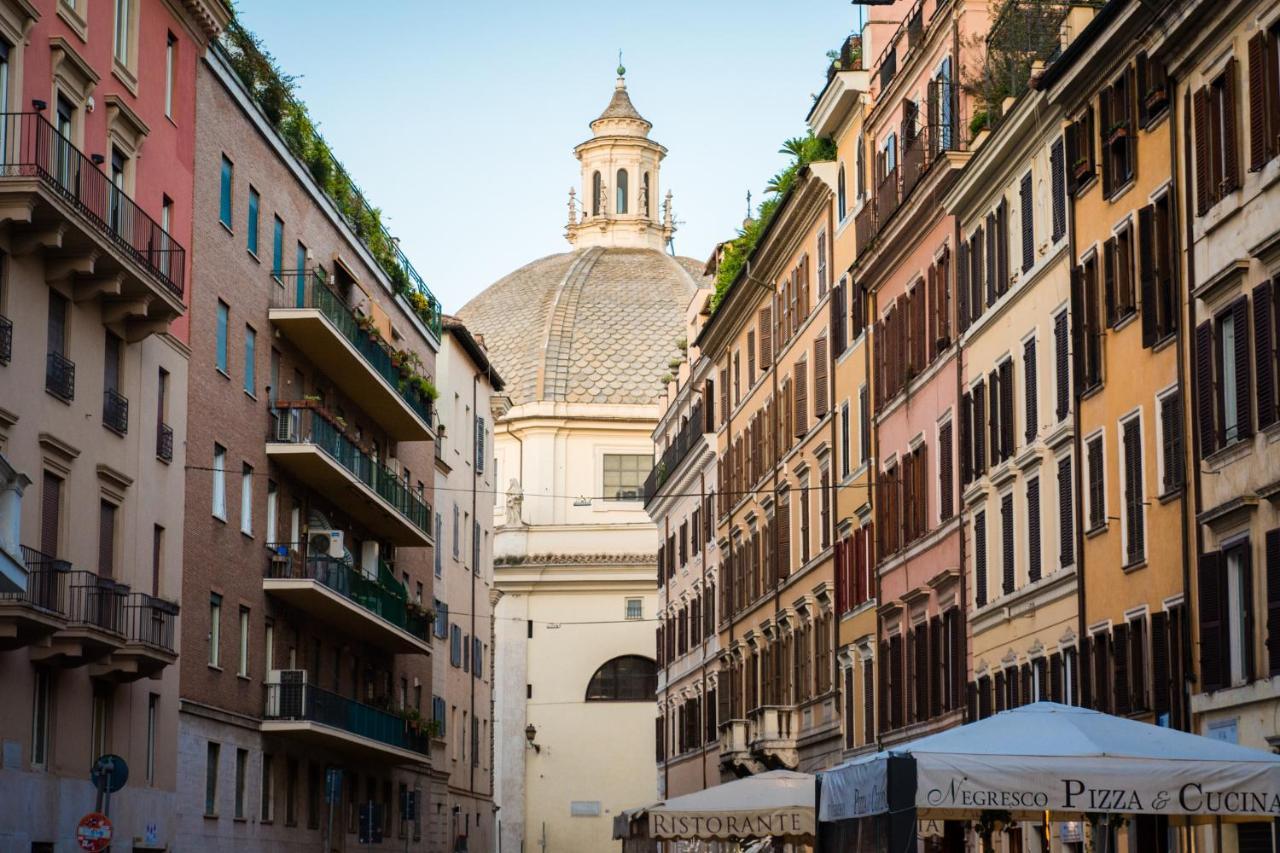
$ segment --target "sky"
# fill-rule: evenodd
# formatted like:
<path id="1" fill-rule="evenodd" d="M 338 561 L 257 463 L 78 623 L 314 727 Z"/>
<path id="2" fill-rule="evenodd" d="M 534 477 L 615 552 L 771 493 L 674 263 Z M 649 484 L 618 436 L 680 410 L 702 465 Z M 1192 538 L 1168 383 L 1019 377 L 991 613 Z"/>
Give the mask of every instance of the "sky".
<path id="1" fill-rule="evenodd" d="M 787 164 L 778 150 L 784 139 L 805 133 L 805 116 L 825 80 L 826 57 L 855 27 L 858 8 L 845 0 L 651 0 L 639 3 L 490 0 L 366 0 L 365 14 L 352 16 L 353 4 L 336 0 L 238 0 L 238 16 L 258 35 L 286 73 L 296 75 L 299 94 L 331 146 L 449 313 L 490 284 L 532 260 L 570 249 L 563 236 L 568 190 L 581 180 L 572 147 L 590 137 L 589 122 L 603 110 L 612 95 L 620 48 L 632 102 L 653 125 L 650 136 L 668 148 L 661 185 L 673 193 L 676 253 L 704 260 L 718 241 L 734 236 L 744 217 L 748 190 L 758 204 L 769 176 Z"/>

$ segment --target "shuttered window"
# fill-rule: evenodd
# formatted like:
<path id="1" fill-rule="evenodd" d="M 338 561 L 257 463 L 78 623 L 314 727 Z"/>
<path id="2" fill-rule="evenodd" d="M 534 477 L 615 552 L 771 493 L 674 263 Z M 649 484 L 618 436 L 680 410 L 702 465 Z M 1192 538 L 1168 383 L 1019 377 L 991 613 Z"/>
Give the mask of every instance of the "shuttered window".
<path id="1" fill-rule="evenodd" d="M 1070 410 L 1070 346 L 1067 310 L 1063 310 L 1054 317 L 1054 333 L 1055 389 L 1056 417 L 1059 422 L 1065 420 Z"/>
<path id="2" fill-rule="evenodd" d="M 1258 171 L 1280 153 L 1280 63 L 1280 40 L 1277 27 L 1273 26 L 1268 30 L 1256 33 L 1248 42 L 1248 61 L 1250 157 L 1250 171 Z"/>
<path id="3" fill-rule="evenodd" d="M 940 427 L 938 440 L 939 444 L 939 517 L 942 522 L 951 518 L 954 512 L 953 445 L 952 422 L 948 421 Z"/>
<path id="4" fill-rule="evenodd" d="M 967 242 L 961 241 L 958 247 L 956 273 L 956 297 L 957 303 L 956 320 L 958 332 L 962 334 L 967 330 L 970 321 L 969 312 L 970 287 L 969 282 L 969 248 Z"/>
<path id="5" fill-rule="evenodd" d="M 1126 715 L 1131 712 L 1130 660 L 1130 648 L 1129 625 L 1122 623 L 1113 627 L 1112 642 L 1112 673 L 1109 681 L 1110 691 L 1110 705 L 1117 715 Z M 1097 683 L 1099 695 L 1105 692 L 1108 681 L 1104 676 L 1100 676 Z M 1103 638 L 1099 634 L 1098 641 Z"/>
<path id="6" fill-rule="evenodd" d="M 1029 271 L 1034 265 L 1035 252 L 1034 239 L 1034 211 L 1032 175 L 1029 171 L 1022 178 L 1020 182 L 1021 250 L 1022 268 L 1023 272 Z"/>
<path id="7" fill-rule="evenodd" d="M 63 480 L 55 475 L 46 471 L 43 475 L 41 498 L 40 541 L 40 551 L 48 557 L 57 558 L 60 544 L 60 516 Z"/>
<path id="8" fill-rule="evenodd" d="M 1040 579 L 1042 570 L 1041 543 L 1040 478 L 1032 478 L 1027 481 L 1026 488 L 1026 507 L 1027 517 L 1026 526 L 1028 545 L 1028 581 L 1034 583 Z"/>
<path id="9" fill-rule="evenodd" d="M 1276 296 L 1280 287 L 1273 281 L 1257 285 L 1253 290 L 1253 328 L 1254 364 L 1257 419 L 1259 429 L 1265 429 L 1280 419 L 1280 395 L 1277 388 L 1277 377 L 1280 373 L 1277 364 L 1277 340 L 1280 336 L 1280 309 Z"/>
<path id="10" fill-rule="evenodd" d="M 1207 456 L 1215 452 L 1218 446 L 1215 418 L 1215 377 L 1213 351 L 1214 347 L 1214 333 L 1212 321 L 1205 321 L 1197 326 L 1195 338 L 1196 421 L 1198 429 L 1201 457 Z"/>
<path id="11" fill-rule="evenodd" d="M 1248 298 L 1242 294 L 1215 319 L 1217 343 L 1214 354 L 1217 369 L 1215 378 L 1217 390 L 1215 399 L 1219 441 L 1223 446 L 1248 437 L 1252 434 L 1252 410 L 1249 350 Z"/>
<path id="12" fill-rule="evenodd" d="M 1024 434 L 1025 440 L 1028 445 L 1034 441 L 1038 430 L 1038 386 L 1037 377 L 1036 340 L 1032 338 L 1024 342 L 1023 348 L 1024 384 L 1024 415 L 1025 425 Z"/>
<path id="13" fill-rule="evenodd" d="M 973 448 L 972 461 L 972 473 L 975 479 L 981 476 L 986 471 L 986 420 L 985 387 L 981 381 L 972 390 L 972 414 L 971 423 Z"/>
<path id="14" fill-rule="evenodd" d="M 833 290 L 829 304 L 829 324 L 831 331 L 832 358 L 837 358 L 843 354 L 848 347 L 847 318 L 847 277 L 843 277 Z"/>
<path id="15" fill-rule="evenodd" d="M 871 419 L 870 398 L 867 386 L 862 385 L 859 392 L 859 430 L 860 462 L 865 463 L 869 461 L 871 453 Z"/>
<path id="16" fill-rule="evenodd" d="M 1073 496 L 1075 492 L 1073 480 L 1072 459 L 1070 455 L 1059 458 L 1057 469 L 1058 492 L 1060 565 L 1065 567 L 1074 564 L 1074 511 Z"/>
<path id="17" fill-rule="evenodd" d="M 801 360 L 794 366 L 794 435 L 798 438 L 808 433 L 808 393 L 809 389 L 808 376 L 808 365 L 805 360 Z"/>
<path id="18" fill-rule="evenodd" d="M 1280 674 L 1280 528 L 1268 531 L 1265 535 L 1264 559 L 1265 563 L 1266 601 L 1267 605 L 1266 616 L 1267 636 L 1266 647 L 1268 660 L 1267 671 L 1269 675 Z"/>
<path id="19" fill-rule="evenodd" d="M 1225 587 L 1221 552 L 1210 552 L 1201 555 L 1197 572 L 1197 591 L 1200 650 L 1200 686 L 1208 693 L 1226 686 L 1226 668 L 1224 659 L 1226 654 L 1223 593 Z"/>
<path id="20" fill-rule="evenodd" d="M 1128 626 L 1129 652 L 1130 707 L 1132 711 L 1145 711 L 1149 709 L 1148 669 L 1148 649 L 1147 626 L 1145 618 L 1139 617 L 1130 621 Z"/>
<path id="21" fill-rule="evenodd" d="M 720 394 L 721 425 L 727 424 L 730 414 L 729 380 L 727 367 L 720 370 L 720 376 L 719 378 L 721 387 Z"/>
<path id="22" fill-rule="evenodd" d="M 1010 493 L 1002 496 L 1001 501 L 1002 553 L 1002 592 L 1006 595 L 1011 594 L 1015 587 L 1015 559 L 1013 495 Z"/>
<path id="23" fill-rule="evenodd" d="M 1184 455 L 1181 391 L 1176 389 L 1159 400 L 1163 464 L 1162 487 L 1162 494 L 1170 494 L 1180 489 L 1183 485 Z"/>
<path id="24" fill-rule="evenodd" d="M 1103 466 L 1104 462 L 1103 443 L 1102 435 L 1098 435 L 1087 441 L 1087 461 L 1089 512 L 1089 529 L 1094 530 L 1102 527 L 1106 524 L 1104 479 Z"/>
<path id="25" fill-rule="evenodd" d="M 970 316 L 971 322 L 976 322 L 981 316 L 985 308 L 986 302 L 983 294 L 984 288 L 984 252 L 986 243 L 983 226 L 979 226 L 970 239 L 969 250 L 970 270 L 969 274 L 970 284 Z"/>
<path id="26" fill-rule="evenodd" d="M 1077 194 L 1092 181 L 1096 172 L 1094 150 L 1094 116 L 1091 104 L 1078 119 L 1069 126 L 1066 136 L 1066 154 L 1070 192 Z"/>
<path id="27" fill-rule="evenodd" d="M 981 607 L 987 603 L 987 557 L 986 534 L 986 511 L 980 511 L 975 514 L 973 523 L 974 543 L 975 599 L 976 606 Z"/>
<path id="28" fill-rule="evenodd" d="M 965 392 L 962 396 L 959 411 L 959 441 L 960 483 L 962 491 L 973 479 L 972 413 L 973 401 L 971 392 Z"/>
<path id="29" fill-rule="evenodd" d="M 1050 158 L 1052 209 L 1052 239 L 1055 243 L 1065 236 L 1066 230 L 1066 168 L 1063 138 L 1058 138 L 1052 144 L 1050 150 Z"/>
<path id="30" fill-rule="evenodd" d="M 1210 83 L 1193 94 L 1193 118 L 1195 134 L 1194 155 L 1197 213 L 1202 216 L 1216 203 L 1239 187 L 1240 183 L 1238 164 L 1236 107 L 1235 94 L 1237 71 L 1235 58 L 1227 60 L 1225 70 Z"/>
<path id="31" fill-rule="evenodd" d="M 1178 321 L 1177 282 L 1174 272 L 1175 219 L 1171 213 L 1171 198 L 1166 192 L 1150 204 L 1140 209 L 1138 216 L 1138 260 L 1144 346 L 1152 346 L 1168 337 L 1176 330 Z"/>
<path id="32" fill-rule="evenodd" d="M 1142 562 L 1145 558 L 1145 517 L 1143 498 L 1141 421 L 1136 417 L 1122 423 L 1122 429 L 1125 517 L 1126 566 Z"/>
<path id="33" fill-rule="evenodd" d="M 1175 686 L 1171 680 L 1170 662 L 1173 657 L 1181 654 L 1181 649 L 1170 645 L 1169 614 L 1162 611 L 1151 613 L 1151 641 L 1150 645 L 1152 682 L 1151 701 L 1152 710 L 1158 715 L 1169 712 Z"/>
<path id="34" fill-rule="evenodd" d="M 1012 358 L 1002 361 L 998 368 L 1000 393 L 1000 453 L 1002 461 L 1012 458 L 1015 452 L 1014 377 L 1013 373 L 1014 367 Z"/>
<path id="35" fill-rule="evenodd" d="M 114 576 L 115 560 L 115 547 L 117 516 L 117 506 L 103 499 L 100 503 L 99 528 L 98 571 L 101 576 L 110 578 Z"/>
<path id="36" fill-rule="evenodd" d="M 875 733 L 874 664 L 872 658 L 868 657 L 862 660 L 862 693 L 863 731 L 864 743 L 869 744 L 875 740 Z"/>
<path id="37" fill-rule="evenodd" d="M 816 419 L 820 419 L 825 416 L 829 408 L 829 394 L 828 379 L 829 373 L 828 350 L 828 342 L 826 337 L 819 337 L 814 344 L 814 414 Z"/>
<path id="38" fill-rule="evenodd" d="M 781 580 L 789 577 L 791 569 L 791 551 L 790 544 L 791 518 L 790 493 L 786 492 L 780 499 L 777 516 L 774 520 L 776 539 L 777 580 Z"/>
<path id="39" fill-rule="evenodd" d="M 1079 270 L 1079 285 L 1082 289 L 1083 311 L 1081 336 L 1083 345 L 1081 362 L 1082 374 L 1080 378 L 1085 390 L 1091 389 L 1102 382 L 1102 343 L 1105 320 L 1103 313 L 1103 301 L 1100 289 L 1098 255 L 1088 257 Z"/>

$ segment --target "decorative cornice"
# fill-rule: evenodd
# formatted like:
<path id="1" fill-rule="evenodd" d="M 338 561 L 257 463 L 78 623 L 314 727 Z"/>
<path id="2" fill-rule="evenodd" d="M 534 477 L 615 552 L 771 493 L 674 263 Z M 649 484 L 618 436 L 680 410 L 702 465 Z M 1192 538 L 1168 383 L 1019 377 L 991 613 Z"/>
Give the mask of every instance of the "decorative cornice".
<path id="1" fill-rule="evenodd" d="M 495 567 L 542 565 L 619 565 L 656 566 L 656 556 L 648 554 L 628 554 L 611 553 L 607 554 L 535 554 L 500 557 L 495 558 L 494 563 Z"/>

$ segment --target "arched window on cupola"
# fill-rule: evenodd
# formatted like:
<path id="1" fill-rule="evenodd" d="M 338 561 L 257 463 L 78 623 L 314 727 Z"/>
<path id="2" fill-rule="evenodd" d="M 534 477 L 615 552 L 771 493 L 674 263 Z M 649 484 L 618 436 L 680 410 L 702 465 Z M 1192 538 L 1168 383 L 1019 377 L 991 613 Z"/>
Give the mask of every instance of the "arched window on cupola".
<path id="1" fill-rule="evenodd" d="M 846 185 L 846 177 L 843 163 L 841 163 L 838 173 L 837 184 L 838 210 L 838 220 L 843 221 L 846 216 L 847 208 Z"/>
<path id="2" fill-rule="evenodd" d="M 594 171 L 592 181 L 592 215 L 597 216 L 601 215 L 602 178 L 599 171 Z"/>
<path id="3" fill-rule="evenodd" d="M 647 171 L 643 173 L 643 182 L 642 186 L 643 194 L 643 208 L 642 212 L 647 218 L 652 218 L 652 199 L 651 192 L 650 173 Z"/>
<path id="4" fill-rule="evenodd" d="M 628 211 L 628 175 L 626 169 L 618 169 L 616 177 L 616 214 L 626 214 Z"/>

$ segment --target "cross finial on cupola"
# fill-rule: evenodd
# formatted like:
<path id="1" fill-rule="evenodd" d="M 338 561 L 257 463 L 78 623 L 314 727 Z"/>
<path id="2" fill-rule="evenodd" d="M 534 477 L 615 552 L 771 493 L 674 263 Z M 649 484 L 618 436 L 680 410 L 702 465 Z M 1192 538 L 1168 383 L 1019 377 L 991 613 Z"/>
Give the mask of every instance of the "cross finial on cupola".
<path id="1" fill-rule="evenodd" d="M 626 70 L 623 64 L 622 57 L 622 49 L 619 49 L 618 54 L 618 61 L 617 74 L 620 80 L 625 77 Z"/>

